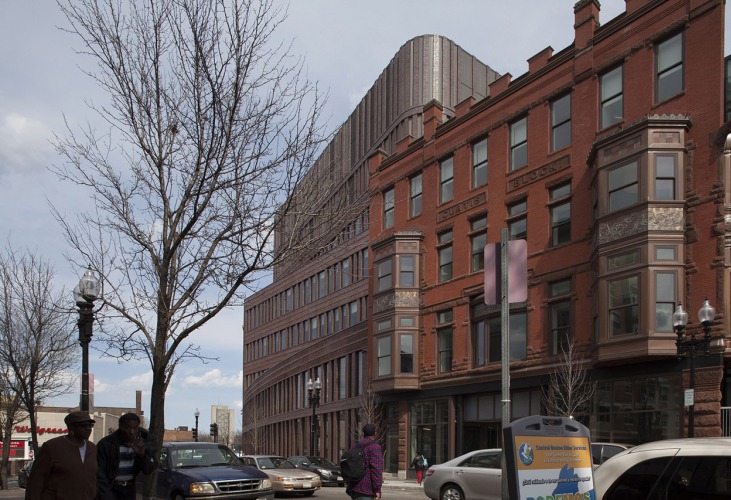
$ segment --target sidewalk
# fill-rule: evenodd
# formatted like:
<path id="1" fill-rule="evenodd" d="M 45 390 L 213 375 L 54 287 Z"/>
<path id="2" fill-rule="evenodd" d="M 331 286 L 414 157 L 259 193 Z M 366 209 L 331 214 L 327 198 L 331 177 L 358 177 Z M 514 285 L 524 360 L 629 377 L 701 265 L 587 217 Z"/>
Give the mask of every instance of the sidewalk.
<path id="1" fill-rule="evenodd" d="M 408 479 L 404 480 L 396 478 L 390 477 L 384 477 L 384 481 L 382 487 L 383 489 L 396 490 L 423 490 L 423 486 L 418 485 L 415 479 Z"/>

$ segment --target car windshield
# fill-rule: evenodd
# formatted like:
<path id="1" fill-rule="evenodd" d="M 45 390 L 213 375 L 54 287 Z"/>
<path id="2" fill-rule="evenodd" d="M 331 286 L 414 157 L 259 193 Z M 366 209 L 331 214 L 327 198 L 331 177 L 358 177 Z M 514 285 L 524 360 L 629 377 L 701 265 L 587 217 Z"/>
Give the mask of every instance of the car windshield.
<path id="1" fill-rule="evenodd" d="M 171 465 L 175 468 L 186 468 L 228 465 L 232 464 L 237 465 L 241 463 L 240 460 L 232 451 L 225 447 L 198 447 L 193 445 L 189 447 L 179 448 L 177 447 L 171 450 Z"/>
<path id="2" fill-rule="evenodd" d="M 286 459 L 282 457 L 270 456 L 272 457 L 262 457 L 258 459 L 259 468 L 263 470 L 264 469 L 270 469 L 274 468 L 281 469 L 295 469 L 296 467 L 290 462 Z"/>
<path id="3" fill-rule="evenodd" d="M 330 461 L 322 457 L 314 456 L 308 456 L 307 458 L 312 464 L 329 467 L 335 467 L 335 465 Z"/>

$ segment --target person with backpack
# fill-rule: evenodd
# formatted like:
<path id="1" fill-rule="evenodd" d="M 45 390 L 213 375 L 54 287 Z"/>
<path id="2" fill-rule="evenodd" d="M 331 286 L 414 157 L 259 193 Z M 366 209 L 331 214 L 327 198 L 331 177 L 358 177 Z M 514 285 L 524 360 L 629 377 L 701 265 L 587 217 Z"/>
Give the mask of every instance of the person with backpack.
<path id="1" fill-rule="evenodd" d="M 428 469 L 428 464 L 427 460 L 424 456 L 421 451 L 417 451 L 416 455 L 412 461 L 412 467 L 415 469 L 418 486 L 422 484 L 423 474 L 426 469 Z"/>
<path id="2" fill-rule="evenodd" d="M 354 500 L 379 500 L 381 496 L 381 488 L 383 481 L 383 459 L 381 446 L 374 439 L 376 429 L 374 424 L 368 423 L 363 428 L 363 439 L 353 444 L 347 452 L 343 454 L 341 461 L 341 472 L 346 484 L 346 493 Z"/>

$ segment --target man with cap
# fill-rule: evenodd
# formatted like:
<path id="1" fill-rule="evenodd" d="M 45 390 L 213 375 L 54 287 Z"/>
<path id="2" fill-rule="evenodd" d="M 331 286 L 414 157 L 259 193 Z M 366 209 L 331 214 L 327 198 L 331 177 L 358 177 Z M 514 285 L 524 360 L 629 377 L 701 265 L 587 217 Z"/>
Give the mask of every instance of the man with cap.
<path id="1" fill-rule="evenodd" d="M 98 444 L 98 500 L 132 500 L 136 499 L 135 479 L 139 472 L 146 474 L 153 472 L 158 466 L 154 456 L 154 442 L 147 430 L 141 427 L 140 417 L 134 413 L 126 413 L 120 417 L 118 430 L 100 440 Z"/>
<path id="2" fill-rule="evenodd" d="M 68 414 L 64 420 L 68 430 L 67 434 L 47 441 L 37 453 L 31 474 L 28 479 L 25 496 L 26 500 L 64 499 L 73 500 L 94 500 L 96 496 L 97 454 L 96 446 L 89 439 L 95 422 L 86 411 L 75 411 Z"/>
<path id="3" fill-rule="evenodd" d="M 369 423 L 363 426 L 363 439 L 353 445 L 351 449 L 360 446 L 363 451 L 364 464 L 366 469 L 365 475 L 358 481 L 351 484 L 347 484 L 346 491 L 353 500 L 377 500 L 381 498 L 381 488 L 383 481 L 383 459 L 381 447 L 374 439 L 376 429 L 374 424 Z"/>

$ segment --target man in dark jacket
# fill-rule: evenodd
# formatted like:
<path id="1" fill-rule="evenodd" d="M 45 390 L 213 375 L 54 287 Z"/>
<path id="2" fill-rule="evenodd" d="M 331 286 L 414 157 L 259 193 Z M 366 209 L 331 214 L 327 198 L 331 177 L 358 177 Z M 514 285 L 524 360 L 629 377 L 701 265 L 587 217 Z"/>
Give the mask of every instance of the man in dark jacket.
<path id="1" fill-rule="evenodd" d="M 68 414 L 64 420 L 68 428 L 68 434 L 47 441 L 38 452 L 27 485 L 25 495 L 25 500 L 42 500 L 46 499 L 67 500 L 95 500 L 97 492 L 96 478 L 97 472 L 97 451 L 94 443 L 88 440 L 95 422 L 86 411 L 75 411 Z"/>
<path id="2" fill-rule="evenodd" d="M 352 449 L 359 445 L 363 451 L 363 455 L 366 472 L 362 479 L 352 484 L 347 484 L 346 491 L 354 500 L 379 500 L 381 497 L 381 488 L 383 481 L 383 459 L 381 447 L 374 439 L 376 431 L 375 425 L 368 423 L 363 428 L 363 432 L 364 438 L 350 448 Z"/>
<path id="3" fill-rule="evenodd" d="M 140 473 L 149 474 L 157 468 L 157 461 L 153 455 L 155 447 L 154 442 L 148 431 L 140 427 L 141 422 L 139 416 L 133 413 L 126 413 L 120 417 L 118 430 L 102 439 L 97 443 L 97 454 L 98 469 L 97 478 L 98 500 L 135 500 L 136 496 L 135 485 L 135 478 Z"/>

